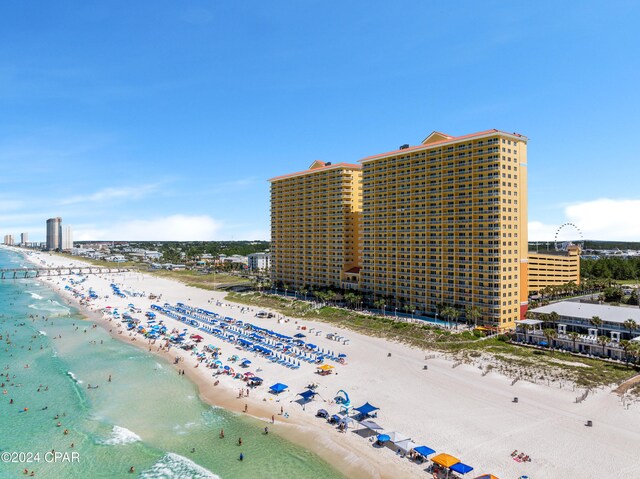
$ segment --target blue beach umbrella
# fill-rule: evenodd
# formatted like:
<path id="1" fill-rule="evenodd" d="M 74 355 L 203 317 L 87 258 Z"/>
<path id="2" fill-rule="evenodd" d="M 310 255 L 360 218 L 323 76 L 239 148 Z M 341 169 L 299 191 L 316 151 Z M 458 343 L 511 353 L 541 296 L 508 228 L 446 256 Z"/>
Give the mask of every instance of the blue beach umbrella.
<path id="1" fill-rule="evenodd" d="M 377 436 L 377 440 L 382 443 L 385 442 L 390 441 L 390 436 L 386 434 L 381 434 Z"/>

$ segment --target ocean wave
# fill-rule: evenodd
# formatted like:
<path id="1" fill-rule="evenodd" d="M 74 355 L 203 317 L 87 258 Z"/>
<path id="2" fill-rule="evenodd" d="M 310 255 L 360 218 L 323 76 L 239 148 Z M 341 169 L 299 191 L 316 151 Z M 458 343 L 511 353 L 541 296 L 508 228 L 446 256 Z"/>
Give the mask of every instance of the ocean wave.
<path id="1" fill-rule="evenodd" d="M 111 436 L 106 439 L 98 441 L 97 440 L 98 444 L 107 445 L 120 445 L 129 444 L 141 441 L 141 438 L 136 434 L 126 428 L 114 425 L 112 431 Z"/>
<path id="2" fill-rule="evenodd" d="M 30 294 L 33 299 L 39 300 L 44 299 L 44 297 L 36 293 L 32 292 L 28 292 L 28 294 Z"/>
<path id="3" fill-rule="evenodd" d="M 38 331 L 40 335 L 47 336 L 47 333 L 43 331 L 39 331 L 41 330 Z"/>
<path id="4" fill-rule="evenodd" d="M 186 478 L 193 479 L 220 479 L 220 477 L 210 471 L 190 460 L 184 457 L 174 453 L 167 453 L 149 469 L 141 473 L 139 477 L 143 479 L 182 479 Z"/>
<path id="5" fill-rule="evenodd" d="M 76 376 L 73 372 L 69 371 L 68 370 L 67 374 L 73 381 L 79 384 L 82 384 L 83 382 L 82 380 L 78 380 Z"/>

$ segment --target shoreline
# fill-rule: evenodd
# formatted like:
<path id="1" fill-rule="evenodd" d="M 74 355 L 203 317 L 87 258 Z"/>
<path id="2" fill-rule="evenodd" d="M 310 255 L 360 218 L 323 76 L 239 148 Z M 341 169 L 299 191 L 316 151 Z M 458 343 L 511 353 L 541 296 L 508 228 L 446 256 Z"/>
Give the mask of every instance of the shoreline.
<path id="1" fill-rule="evenodd" d="M 42 278 L 34 278 L 53 291 L 69 306 L 75 309 L 83 316 L 83 320 L 91 321 L 109 333 L 112 338 L 133 346 L 163 360 L 175 371 L 184 369 L 186 378 L 196 386 L 200 400 L 206 404 L 222 408 L 235 414 L 263 422 L 269 427 L 269 431 L 315 454 L 328 464 L 346 477 L 357 479 L 388 479 L 413 477 L 411 471 L 400 470 L 384 471 L 390 464 L 382 461 L 375 467 L 376 457 L 372 454 L 364 454 L 360 449 L 347 444 L 338 445 L 329 435 L 338 433 L 329 429 L 319 430 L 318 426 L 324 425 L 325 421 L 319 419 L 315 424 L 304 420 L 303 416 L 292 414 L 285 418 L 277 411 L 280 404 L 273 409 L 269 409 L 264 402 L 253 396 L 239 398 L 227 381 L 221 381 L 217 387 L 211 383 L 211 377 L 202 373 L 212 371 L 207 368 L 196 368 L 194 359 L 189 352 L 177 348 L 169 350 L 159 350 L 151 344 L 151 340 L 144 341 L 145 338 L 127 336 L 123 330 L 121 335 L 114 329 L 112 320 L 106 318 L 100 311 L 81 304 L 65 292 L 63 287 L 48 280 L 56 277 Z M 174 361 L 177 354 L 183 359 L 177 366 Z M 281 404 L 287 409 L 291 404 L 287 402 Z M 244 411 L 245 403 L 249 405 L 248 413 Z M 271 416 L 275 416 L 275 423 L 271 423 Z M 26 261 L 30 259 L 23 255 Z M 119 275 L 128 273 L 113 273 Z M 321 407 L 318 402 L 317 408 Z"/>
<path id="2" fill-rule="evenodd" d="M 172 364 L 176 354 L 186 358 L 177 368 L 185 369 L 188 379 L 195 383 L 202 401 L 242 415 L 245 403 L 250 406 L 247 415 L 261 421 L 280 436 L 316 454 L 349 478 L 397 478 L 422 476 L 427 463 L 418 465 L 400 457 L 388 448 L 373 448 L 368 440 L 353 433 L 340 434 L 324 421 L 313 417 L 317 408 L 326 408 L 332 414 L 338 406 L 316 400 L 305 410 L 295 402 L 297 393 L 312 381 L 320 384 L 321 398 L 331 399 L 338 389 L 346 389 L 357 405 L 368 401 L 380 407 L 380 419 L 375 419 L 386 430 L 404 433 L 420 445 L 424 444 L 439 452 L 447 452 L 476 467 L 470 477 L 491 473 L 500 477 L 588 477 L 606 473 L 608 477 L 640 477 L 640 465 L 631 460 L 634 444 L 640 442 L 639 403 L 624 404 L 606 388 L 593 392 L 584 403 L 575 404 L 576 392 L 522 381 L 513 384 L 509 378 L 495 371 L 485 374 L 476 367 L 464 364 L 455 367 L 440 355 L 427 361 L 423 350 L 304 319 L 257 319 L 251 307 L 226 303 L 223 293 L 201 290 L 168 280 L 139 273 L 122 273 L 106 278 L 90 277 L 84 285 L 94 287 L 100 295 L 109 294 L 109 282 L 125 283 L 134 289 L 163 294 L 158 303 L 183 301 L 292 336 L 303 327 L 318 345 L 348 354 L 347 366 L 336 365 L 336 373 L 322 378 L 314 374 L 315 367 L 303 364 L 298 372 L 270 363 L 245 351 L 236 353 L 251 358 L 261 377 L 265 378 L 265 385 L 252 391 L 249 398 L 237 399 L 239 381 L 220 376 L 220 386 L 214 386 L 210 368 L 195 368 L 196 361 L 190 352 L 176 349 L 160 354 L 153 347 L 151 352 Z M 110 325 L 115 338 L 149 349 L 147 340 L 126 341 L 127 336 L 117 334 L 116 322 L 103 318 L 99 311 L 108 303 L 125 309 L 128 302 L 143 302 L 137 298 L 101 300 L 90 308 L 79 306 L 59 278 L 40 278 L 80 312 L 92 312 L 98 316 L 95 321 L 103 327 Z M 344 347 L 310 332 L 340 332 L 350 339 L 350 344 Z M 236 352 L 235 346 L 199 332 L 208 338 L 202 343 L 223 347 L 223 359 Z M 291 388 L 276 400 L 264 390 L 274 382 L 285 382 Z M 515 449 L 524 452 L 534 460 L 526 465 L 513 461 L 510 454 Z M 186 328 L 185 324 L 164 316 L 159 316 L 169 328 Z M 41 255 L 49 261 L 68 264 L 69 258 Z M 279 415 L 281 404 L 289 414 L 289 419 Z M 585 420 L 592 420 L 597 427 L 584 428 Z M 520 402 L 514 406 L 512 397 L 520 397 Z M 271 414 L 276 417 L 276 425 L 271 425 Z M 428 362 L 428 371 L 422 368 Z"/>

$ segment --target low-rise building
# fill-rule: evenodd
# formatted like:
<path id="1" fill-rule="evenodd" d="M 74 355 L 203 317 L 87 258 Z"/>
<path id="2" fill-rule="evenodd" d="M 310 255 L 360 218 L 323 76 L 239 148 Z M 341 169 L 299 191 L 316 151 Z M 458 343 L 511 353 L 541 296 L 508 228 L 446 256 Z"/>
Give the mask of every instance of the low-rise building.
<path id="1" fill-rule="evenodd" d="M 247 255 L 248 263 L 248 269 L 254 271 L 270 271 L 271 265 L 271 254 L 266 252 L 259 253 L 255 253 Z"/>
<path id="2" fill-rule="evenodd" d="M 580 353 L 590 354 L 618 359 L 623 359 L 623 349 L 620 343 L 621 339 L 640 342 L 640 309 L 636 307 L 616 306 L 573 301 L 562 301 L 531 310 L 528 319 L 516 321 L 516 336 L 519 341 L 545 346 L 550 346 Z M 554 331 L 554 337 L 544 334 L 550 330 Z M 552 313 L 557 313 L 557 320 L 552 319 Z"/>
<path id="3" fill-rule="evenodd" d="M 569 247 L 566 251 L 538 253 L 528 252 L 528 289 L 529 295 L 539 292 L 549 286 L 558 286 L 572 282 L 579 286 L 580 282 L 580 248 L 574 245 Z"/>

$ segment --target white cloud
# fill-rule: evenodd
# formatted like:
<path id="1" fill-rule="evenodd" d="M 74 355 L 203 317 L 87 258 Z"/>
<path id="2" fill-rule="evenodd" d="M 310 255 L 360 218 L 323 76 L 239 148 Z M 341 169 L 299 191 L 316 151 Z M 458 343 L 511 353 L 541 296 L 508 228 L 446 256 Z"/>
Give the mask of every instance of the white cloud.
<path id="1" fill-rule="evenodd" d="M 640 200 L 624 199 L 614 199 L 602 198 L 594 200 L 572 204 L 564 208 L 564 222 L 570 222 L 576 225 L 581 231 L 584 239 L 601 240 L 640 241 Z M 545 224 L 539 221 L 530 221 L 529 226 L 529 241 L 553 240 L 556 231 L 560 225 Z"/>
<path id="2" fill-rule="evenodd" d="M 60 201 L 60 204 L 65 205 L 89 202 L 101 202 L 120 199 L 125 199 L 129 200 L 134 199 L 140 199 L 157 190 L 160 185 L 158 184 L 147 184 L 133 187 L 115 187 L 105 188 L 94 193 L 86 195 L 77 195 Z"/>
<path id="3" fill-rule="evenodd" d="M 110 228 L 98 228 L 89 226 L 78 227 L 74 233 L 74 240 L 80 241 L 103 240 L 144 241 L 201 241 L 221 239 L 220 234 L 222 223 L 206 215 L 194 216 L 176 215 L 145 220 L 136 220 L 116 223 Z"/>

